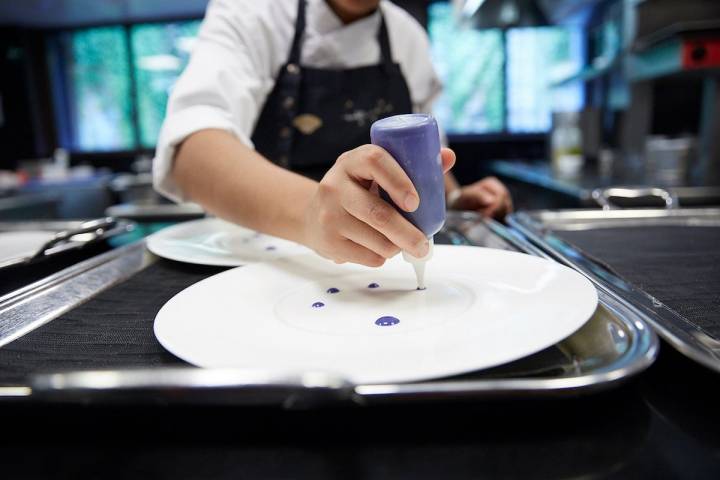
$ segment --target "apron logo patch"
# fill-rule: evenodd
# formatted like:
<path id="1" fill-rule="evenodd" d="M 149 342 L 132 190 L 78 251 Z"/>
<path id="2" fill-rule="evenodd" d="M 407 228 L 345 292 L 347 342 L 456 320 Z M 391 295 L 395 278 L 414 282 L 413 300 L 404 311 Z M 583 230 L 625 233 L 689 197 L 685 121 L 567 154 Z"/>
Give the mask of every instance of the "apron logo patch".
<path id="1" fill-rule="evenodd" d="M 315 115 L 309 114 L 302 114 L 296 117 L 295 117 L 292 123 L 300 132 L 306 135 L 311 135 L 323 125 L 323 123 L 321 119 Z"/>
<path id="2" fill-rule="evenodd" d="M 364 127 L 383 117 L 387 116 L 393 112 L 394 108 L 392 104 L 388 103 L 383 99 L 379 99 L 374 107 L 368 110 L 356 110 L 350 113 L 343 114 L 343 120 L 349 123 L 356 123 L 358 127 Z"/>

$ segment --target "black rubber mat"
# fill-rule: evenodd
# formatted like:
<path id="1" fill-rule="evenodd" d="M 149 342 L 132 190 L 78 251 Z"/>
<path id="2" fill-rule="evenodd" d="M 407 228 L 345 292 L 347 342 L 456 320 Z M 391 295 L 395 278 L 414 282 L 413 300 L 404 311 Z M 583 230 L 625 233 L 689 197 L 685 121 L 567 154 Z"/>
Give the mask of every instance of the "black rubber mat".
<path id="1" fill-rule="evenodd" d="M 658 226 L 654 227 L 637 227 L 605 228 L 582 231 L 570 231 L 554 232 L 557 236 L 581 250 L 628 282 L 656 298 L 715 339 L 720 339 L 720 227 L 700 227 Z"/>
<path id="2" fill-rule="evenodd" d="M 78 369 L 152 366 L 184 363 L 163 349 L 155 338 L 153 331 L 154 317 L 161 307 L 173 296 L 185 288 L 213 274 L 221 272 L 223 268 L 201 267 L 161 260 L 151 265 L 128 280 L 101 293 L 87 302 L 32 332 L 0 348 L 0 382 L 8 384 L 19 381 L 29 373 Z"/>

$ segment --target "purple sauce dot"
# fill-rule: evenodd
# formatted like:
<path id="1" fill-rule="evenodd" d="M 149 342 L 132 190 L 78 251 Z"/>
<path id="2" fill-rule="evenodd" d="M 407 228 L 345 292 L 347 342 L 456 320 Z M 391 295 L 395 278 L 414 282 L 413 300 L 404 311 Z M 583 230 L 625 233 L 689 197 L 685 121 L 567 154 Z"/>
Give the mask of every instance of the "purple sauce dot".
<path id="1" fill-rule="evenodd" d="M 316 302 L 312 304 L 313 309 L 314 308 L 320 308 L 325 306 L 326 305 L 322 302 Z"/>
<path id="2" fill-rule="evenodd" d="M 269 246 L 264 249 L 268 251 L 272 251 L 276 250 L 276 247 L 275 246 Z"/>
<path id="3" fill-rule="evenodd" d="M 378 288 L 381 286 L 377 283 L 373 283 L 375 282 L 371 283 L 366 287 L 372 289 Z"/>
<path id="4" fill-rule="evenodd" d="M 375 325 L 382 326 L 392 326 L 397 324 L 401 322 L 398 318 L 391 316 L 384 316 L 379 318 L 375 321 Z"/>
<path id="5" fill-rule="evenodd" d="M 335 294 L 340 292 L 341 291 L 337 288 L 333 287 L 329 288 L 328 288 L 326 292 L 330 294 Z"/>

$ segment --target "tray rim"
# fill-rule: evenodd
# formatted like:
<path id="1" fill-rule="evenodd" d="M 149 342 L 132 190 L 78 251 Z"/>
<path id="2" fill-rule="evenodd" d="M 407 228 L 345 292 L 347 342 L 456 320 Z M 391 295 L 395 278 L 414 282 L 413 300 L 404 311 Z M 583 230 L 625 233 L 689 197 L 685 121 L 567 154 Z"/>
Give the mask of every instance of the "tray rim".
<path id="1" fill-rule="evenodd" d="M 642 314 L 644 318 L 661 337 L 686 356 L 712 370 L 720 372 L 720 343 L 701 331 L 682 316 L 646 292 L 626 282 L 615 274 L 586 257 L 582 252 L 552 233 L 553 225 L 550 221 L 564 221 L 559 227 L 566 227 L 572 221 L 580 222 L 573 228 L 554 228 L 558 230 L 590 230 L 594 228 L 609 228 L 621 226 L 632 220 L 635 227 L 638 220 L 647 226 L 657 225 L 720 226 L 720 209 L 689 209 L 635 209 L 604 211 L 579 209 L 566 211 L 546 210 L 516 212 L 508 217 L 508 224 L 556 260 L 582 273 L 596 285 Z M 560 251 L 554 245 L 562 246 L 564 251 Z M 613 215 L 608 219 L 608 212 Z"/>

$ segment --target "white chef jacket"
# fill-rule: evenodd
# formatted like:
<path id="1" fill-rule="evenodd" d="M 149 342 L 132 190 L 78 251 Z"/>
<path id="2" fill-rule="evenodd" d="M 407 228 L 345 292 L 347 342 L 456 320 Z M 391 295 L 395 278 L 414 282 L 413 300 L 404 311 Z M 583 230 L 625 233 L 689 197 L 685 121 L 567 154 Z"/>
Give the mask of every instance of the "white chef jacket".
<path id="1" fill-rule="evenodd" d="M 252 149 L 251 136 L 267 97 L 272 90 L 279 70 L 287 61 L 295 29 L 298 0 L 211 0 L 188 65 L 178 80 L 169 98 L 166 115 L 159 137 L 153 168 L 154 185 L 158 191 L 177 201 L 184 200 L 183 192 L 170 176 L 176 146 L 192 133 L 210 128 L 227 130 Z M 307 0 L 306 27 L 302 45 L 301 64 L 308 67 L 344 69 L 379 64 L 380 50 L 377 39 L 380 17 L 378 12 L 347 25 L 343 24 L 324 0 Z M 415 112 L 430 113 L 432 103 L 441 90 L 441 84 L 431 63 L 428 37 L 422 27 L 405 11 L 387 0 L 382 0 L 380 6 L 387 26 L 393 60 L 399 64 L 408 86 Z"/>

